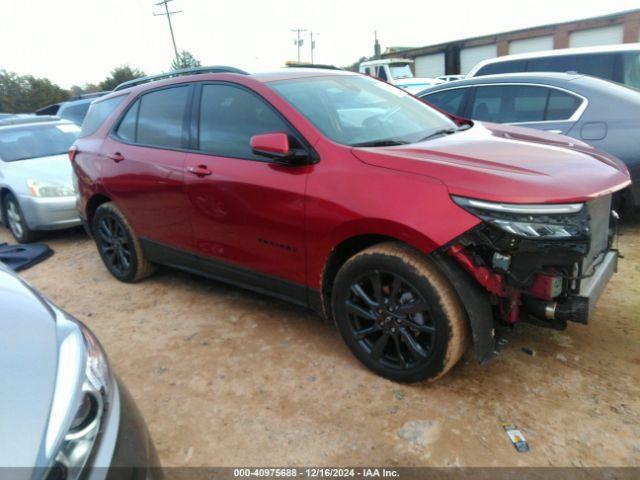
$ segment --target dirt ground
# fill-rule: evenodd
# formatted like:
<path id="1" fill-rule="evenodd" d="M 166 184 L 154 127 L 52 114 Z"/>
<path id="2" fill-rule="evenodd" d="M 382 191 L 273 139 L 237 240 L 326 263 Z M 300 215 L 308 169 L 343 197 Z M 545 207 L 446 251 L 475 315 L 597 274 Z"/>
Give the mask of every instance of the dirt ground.
<path id="1" fill-rule="evenodd" d="M 90 326 L 103 343 L 119 376 L 128 385 L 145 417 L 164 466 L 458 466 L 640 466 L 640 215 L 625 221 L 619 246 L 625 258 L 598 305 L 593 322 L 587 326 L 573 324 L 563 333 L 521 324 L 512 332 L 499 357 L 485 366 L 463 361 L 437 384 L 400 385 L 378 377 L 362 367 L 344 346 L 336 330 L 307 311 L 254 293 L 168 269 L 137 285 L 120 284 L 105 270 L 91 241 L 79 230 L 46 236 L 56 254 L 23 275 L 51 299 Z M 522 430 L 532 450 L 528 453 L 517 453 L 502 428 L 502 422 L 514 423 Z M 11 241 L 7 231 L 0 229 L 0 241 Z M 534 357 L 524 352 L 523 348 L 533 349 Z"/>

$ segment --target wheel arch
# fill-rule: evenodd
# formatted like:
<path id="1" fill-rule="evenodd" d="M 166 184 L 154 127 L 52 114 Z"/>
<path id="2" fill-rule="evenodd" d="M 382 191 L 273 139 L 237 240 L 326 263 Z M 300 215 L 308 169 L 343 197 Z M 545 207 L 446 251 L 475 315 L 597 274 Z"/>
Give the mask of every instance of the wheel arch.
<path id="1" fill-rule="evenodd" d="M 10 188 L 5 185 L 0 186 L 0 225 L 8 226 L 8 225 L 4 216 L 4 204 L 6 196 L 10 194 L 17 198 L 14 192 Z"/>
<path id="2" fill-rule="evenodd" d="M 86 215 L 86 219 L 90 229 L 92 224 L 94 215 L 99 206 L 105 203 L 112 201 L 108 196 L 100 193 L 96 193 L 88 199 L 85 209 Z"/>
<path id="3" fill-rule="evenodd" d="M 333 234 L 334 241 L 331 242 L 333 246 L 329 251 L 322 266 L 319 284 L 319 300 L 321 313 L 328 319 L 333 321 L 330 304 L 333 284 L 338 271 L 347 260 L 361 251 L 380 243 L 391 241 L 402 243 L 427 255 L 437 248 L 437 244 L 429 238 L 404 225 L 384 220 L 368 219 L 363 219 L 345 226 Z"/>

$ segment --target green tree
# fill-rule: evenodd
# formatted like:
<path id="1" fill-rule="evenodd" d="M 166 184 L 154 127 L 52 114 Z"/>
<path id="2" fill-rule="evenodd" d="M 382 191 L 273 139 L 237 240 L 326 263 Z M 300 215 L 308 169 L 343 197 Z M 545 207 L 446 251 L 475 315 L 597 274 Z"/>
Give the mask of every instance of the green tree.
<path id="1" fill-rule="evenodd" d="M 133 69 L 127 65 L 123 65 L 113 69 L 107 78 L 99 84 L 100 89 L 106 91 L 112 90 L 121 83 L 141 77 L 145 76 L 144 72 L 138 69 Z"/>
<path id="2" fill-rule="evenodd" d="M 31 75 L 21 76 L 13 72 L 8 72 L 5 70 L 0 70 L 0 112 L 23 113 L 28 113 L 33 112 L 37 109 L 47 105 L 63 101 L 69 99 L 69 92 L 54 84 L 50 80 L 43 78 L 36 78 Z"/>
<path id="3" fill-rule="evenodd" d="M 171 64 L 171 70 L 178 70 L 188 68 L 192 68 L 201 66 L 201 62 L 194 57 L 190 52 L 183 50 L 178 56 L 178 58 L 174 59 Z"/>

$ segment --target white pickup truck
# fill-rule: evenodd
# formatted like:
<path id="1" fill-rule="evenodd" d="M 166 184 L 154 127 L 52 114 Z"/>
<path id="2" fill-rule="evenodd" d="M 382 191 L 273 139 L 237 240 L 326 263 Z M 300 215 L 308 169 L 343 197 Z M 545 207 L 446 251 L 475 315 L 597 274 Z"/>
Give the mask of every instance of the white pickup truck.
<path id="1" fill-rule="evenodd" d="M 424 78 L 414 77 L 411 67 L 413 60 L 400 58 L 391 58 L 389 59 L 381 59 L 362 62 L 359 67 L 359 72 L 377 78 L 404 89 L 413 94 L 420 92 L 430 86 L 437 84 L 442 83 L 442 80 L 423 77 Z"/>

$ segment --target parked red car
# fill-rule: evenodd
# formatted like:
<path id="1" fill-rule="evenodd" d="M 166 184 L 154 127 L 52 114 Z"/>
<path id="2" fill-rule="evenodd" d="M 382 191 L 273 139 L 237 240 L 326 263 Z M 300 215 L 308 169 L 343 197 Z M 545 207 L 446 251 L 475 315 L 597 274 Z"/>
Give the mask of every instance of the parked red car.
<path id="1" fill-rule="evenodd" d="M 611 194 L 630 184 L 628 171 L 618 160 L 581 142 L 553 134 L 502 125 L 465 122 L 443 114 L 397 88 L 365 76 L 340 71 L 301 69 L 253 75 L 223 71 L 132 83 L 94 102 L 70 153 L 77 179 L 79 213 L 95 240 L 106 267 L 120 281 L 135 282 L 152 273 L 156 263 L 187 270 L 311 307 L 335 321 L 348 347 L 369 369 L 396 381 L 438 379 L 456 363 L 473 339 L 478 360 L 485 361 L 494 353 L 496 327 L 526 321 L 564 329 L 568 320 L 586 323 L 595 302 L 616 268 L 617 254 L 612 246 Z"/>

